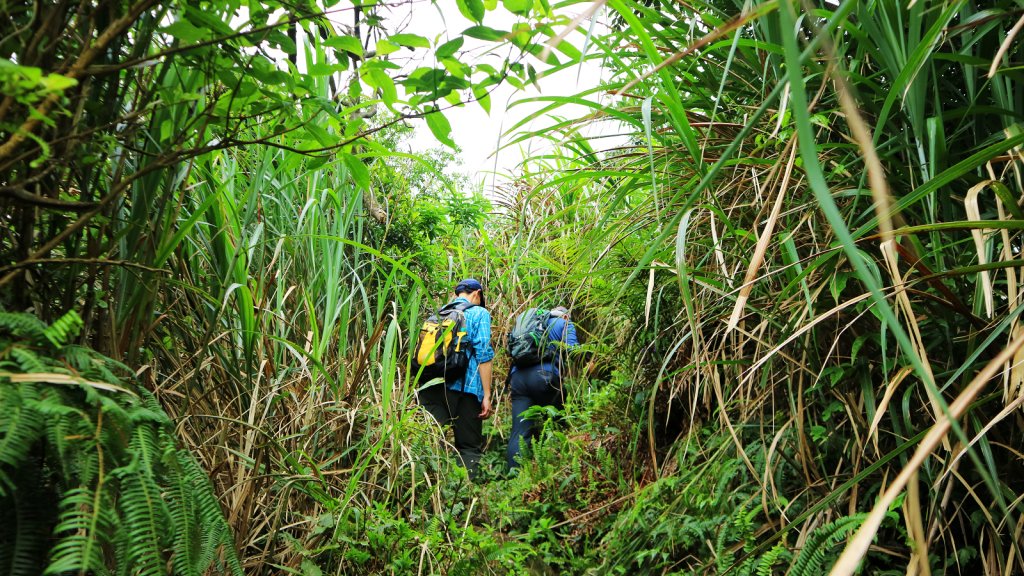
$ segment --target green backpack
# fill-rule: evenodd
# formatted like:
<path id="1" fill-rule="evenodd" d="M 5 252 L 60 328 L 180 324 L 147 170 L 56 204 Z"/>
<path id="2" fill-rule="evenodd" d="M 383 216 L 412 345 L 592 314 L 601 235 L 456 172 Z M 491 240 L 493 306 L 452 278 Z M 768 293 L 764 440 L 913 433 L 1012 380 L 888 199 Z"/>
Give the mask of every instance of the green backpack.
<path id="1" fill-rule="evenodd" d="M 537 308 L 531 308 L 519 315 L 507 338 L 507 349 L 514 365 L 518 368 L 524 368 L 536 365 L 546 360 L 550 360 L 553 356 L 550 350 L 550 340 L 547 333 L 549 321 L 552 317 L 548 310 Z"/>

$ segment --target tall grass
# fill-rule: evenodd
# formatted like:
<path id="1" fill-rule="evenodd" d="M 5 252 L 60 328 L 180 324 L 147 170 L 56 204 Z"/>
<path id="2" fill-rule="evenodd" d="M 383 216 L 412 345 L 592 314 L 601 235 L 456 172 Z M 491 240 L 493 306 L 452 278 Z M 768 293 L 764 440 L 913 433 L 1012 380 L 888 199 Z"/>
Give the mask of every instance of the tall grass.
<path id="1" fill-rule="evenodd" d="M 645 397 L 647 439 L 635 447 L 662 480 L 638 482 L 637 506 L 608 537 L 605 569 L 708 569 L 704 538 L 720 538 L 712 553 L 719 569 L 756 570 L 758 561 L 790 554 L 801 571 L 831 567 L 845 538 L 859 527 L 862 535 L 836 571 L 904 566 L 909 570 L 1002 573 L 1019 570 L 1020 460 L 1012 446 L 1020 440 L 1017 329 L 1019 312 L 1015 232 L 1020 226 L 1022 85 L 1013 63 L 1021 44 L 1010 32 L 1017 18 L 1009 2 L 981 9 L 967 2 L 856 3 L 816 6 L 783 2 L 752 8 L 724 3 L 658 4 L 611 1 L 618 29 L 593 41 L 612 79 L 573 98 L 550 98 L 552 115 L 562 104 L 610 91 L 620 97 L 587 119 L 560 121 L 520 137 L 559 134 L 563 164 L 537 158 L 535 186 L 526 185 L 532 210 L 571 202 L 597 206 L 591 226 L 578 226 L 570 209 L 532 214 L 536 227 L 575 238 L 573 260 L 556 284 L 576 290 L 603 310 L 605 342 L 627 343 L 618 363 L 633 367 L 632 391 Z M 730 489 L 740 500 L 716 499 L 712 507 L 734 521 L 738 503 L 758 528 L 751 532 L 710 526 L 695 528 L 681 518 L 707 519 L 709 511 L 657 491 L 666 482 L 701 492 L 700 477 L 728 461 L 736 463 L 718 489 Z M 634 135 L 632 149 L 583 154 L 569 125 L 615 117 Z M 627 521 L 651 502 L 665 506 L 657 522 L 675 523 L 679 530 L 638 538 Z M 528 269 L 558 270 L 558 242 L 549 238 L 530 244 Z M 912 456 L 919 440 L 950 425 L 949 436 L 935 436 Z"/>
<path id="2" fill-rule="evenodd" d="M 442 178 L 436 192 L 416 194 L 386 129 L 328 155 L 304 154 L 291 133 L 240 120 L 235 139 L 266 144 L 207 150 L 185 161 L 164 153 L 197 144 L 215 101 L 200 57 L 129 68 L 94 84 L 118 111 L 146 108 L 131 137 L 107 142 L 100 165 L 40 173 L 43 183 L 108 191 L 84 211 L 85 234 L 73 216 L 19 205 L 2 252 L 8 262 L 29 262 L 39 246 L 26 231 L 43 229 L 66 270 L 5 268 L 3 280 L 38 288 L 4 297 L 45 317 L 82 299 L 86 322 L 114 356 L 126 358 L 176 421 L 176 432 L 211 475 L 248 573 L 463 573 L 559 570 L 578 573 L 818 573 L 822 571 L 1012 573 L 1023 570 L 1020 406 L 1024 400 L 1018 271 L 1022 183 L 1019 9 L 1007 0 L 983 7 L 968 2 L 684 3 L 607 0 L 610 28 L 585 27 L 589 58 L 605 65 L 609 80 L 572 96 L 538 96 L 542 108 L 511 129 L 510 145 L 540 136 L 556 146 L 526 161 L 482 228 L 483 202 L 461 199 Z M 406 353 L 423 314 L 466 274 L 483 277 L 498 336 L 526 305 L 568 305 L 585 340 L 582 363 L 571 368 L 565 426 L 547 425 L 520 476 L 475 488 L 446 455 L 445 437 L 414 406 Z M 299 105 L 295 112 L 328 142 L 350 136 L 334 115 Z M 579 129 L 589 122 L 617 122 L 629 143 L 611 150 Z M 330 63 L 319 35 L 278 36 L 313 63 Z M 336 90 L 325 75 L 302 85 L 317 102 L 333 102 Z M 0 164 L 20 178 L 40 174 L 25 155 Z M 165 14 L 156 9 L 136 29 L 140 39 L 155 34 Z M 497 458 L 506 425 L 502 412 L 488 429 Z M 376 101 L 345 102 L 343 114 L 369 114 Z M 591 109 L 584 118 L 557 118 L 567 103 Z M 121 117 L 89 109 L 90 126 Z M 168 86 L 191 96 L 158 104 Z M 553 118 L 542 130 L 523 128 L 542 118 Z M 417 169 L 440 171 L 427 159 Z"/>

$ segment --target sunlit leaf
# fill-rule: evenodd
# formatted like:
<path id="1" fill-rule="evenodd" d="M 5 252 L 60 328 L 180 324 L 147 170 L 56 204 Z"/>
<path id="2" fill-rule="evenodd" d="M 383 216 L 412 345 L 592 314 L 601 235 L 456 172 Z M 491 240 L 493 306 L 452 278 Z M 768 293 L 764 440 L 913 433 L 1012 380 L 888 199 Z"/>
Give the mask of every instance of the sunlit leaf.
<path id="1" fill-rule="evenodd" d="M 426 121 L 429 128 L 435 137 L 444 144 L 454 149 L 458 148 L 457 147 L 451 136 L 451 126 L 448 120 L 442 112 L 436 110 L 429 113 L 425 116 Z"/>
<path id="2" fill-rule="evenodd" d="M 401 49 L 399 45 L 385 39 L 377 40 L 375 51 L 378 56 L 384 56 L 396 52 Z"/>
<path id="3" fill-rule="evenodd" d="M 464 45 L 464 38 L 460 36 L 439 46 L 435 51 L 435 57 L 439 59 L 447 58 L 452 56 Z"/>
<path id="4" fill-rule="evenodd" d="M 346 153 L 339 154 L 348 170 L 350 175 L 357 186 L 363 189 L 368 189 L 370 182 L 370 174 L 369 170 L 362 160 L 352 154 Z"/>
<path id="5" fill-rule="evenodd" d="M 455 0 L 459 10 L 466 18 L 476 22 L 481 23 L 485 13 L 485 7 L 482 0 Z"/>
<path id="6" fill-rule="evenodd" d="M 467 29 L 463 31 L 463 35 L 482 40 L 489 41 L 501 41 L 510 33 L 506 31 L 498 30 L 482 25 L 467 28 Z"/>
<path id="7" fill-rule="evenodd" d="M 491 109 L 491 102 L 489 93 L 485 87 L 479 85 L 475 85 L 472 90 L 475 98 L 482 108 L 489 114 Z"/>
<path id="8" fill-rule="evenodd" d="M 195 43 L 201 41 L 209 36 L 209 31 L 197 27 L 187 20 L 178 20 L 163 28 L 162 31 L 186 43 Z"/>
<path id="9" fill-rule="evenodd" d="M 425 38 L 416 34 L 404 33 L 389 35 L 388 40 L 392 43 L 410 48 L 429 48 L 431 43 Z"/>
<path id="10" fill-rule="evenodd" d="M 511 12 L 521 15 L 527 15 L 532 9 L 534 4 L 534 0 L 502 0 L 504 7 Z"/>
<path id="11" fill-rule="evenodd" d="M 364 53 L 363 48 L 359 40 L 352 36 L 333 36 L 323 41 L 323 45 L 332 48 L 348 52 L 357 56 L 362 57 Z"/>

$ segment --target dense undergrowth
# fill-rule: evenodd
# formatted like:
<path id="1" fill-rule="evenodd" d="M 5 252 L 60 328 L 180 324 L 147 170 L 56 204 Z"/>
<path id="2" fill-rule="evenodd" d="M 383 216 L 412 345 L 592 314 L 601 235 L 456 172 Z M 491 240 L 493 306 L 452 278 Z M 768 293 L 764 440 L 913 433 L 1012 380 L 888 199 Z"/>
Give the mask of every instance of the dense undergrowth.
<path id="1" fill-rule="evenodd" d="M 394 29 L 407 11 L 436 9 L 427 3 L 142 2 L 20 3 L 0 7 L 12 27 L 0 33 L 0 207 L 0 306 L 0 570 L 12 573 L 489 574 L 1012 574 L 1024 571 L 1024 383 L 1019 231 L 1024 227 L 1022 17 L 1018 2 L 632 2 L 564 3 L 458 0 L 438 6 L 460 21 L 430 39 Z M 497 336 L 530 304 L 569 305 L 584 343 L 571 366 L 564 414 L 536 411 L 544 430 L 516 476 L 503 467 L 508 424 L 503 355 L 497 361 L 499 412 L 488 424 L 482 479 L 470 484 L 445 437 L 414 402 L 406 354 L 421 318 L 464 276 L 483 278 Z M 571 73 L 582 58 L 602 64 L 606 80 L 574 94 L 521 97 L 534 111 L 508 130 L 504 145 L 547 141 L 500 189 L 475 194 L 451 150 L 407 153 L 406 139 L 417 121 L 449 144 L 446 108 L 488 105 L 493 86 L 531 84 L 559 70 Z M 624 145 L 587 135 L 596 122 L 615 126 Z M 517 21 L 506 30 L 491 21 L 498 10 Z M 591 110 L 574 117 L 568 103 Z"/>

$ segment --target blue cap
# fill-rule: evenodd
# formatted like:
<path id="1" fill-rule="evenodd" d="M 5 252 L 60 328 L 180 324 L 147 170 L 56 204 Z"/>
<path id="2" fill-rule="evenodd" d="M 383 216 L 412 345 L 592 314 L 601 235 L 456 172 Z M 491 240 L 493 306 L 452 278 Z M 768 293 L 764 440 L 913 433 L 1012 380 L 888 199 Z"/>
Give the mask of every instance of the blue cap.
<path id="1" fill-rule="evenodd" d="M 477 291 L 483 289 L 482 284 L 478 280 L 471 278 L 460 281 L 456 286 L 454 290 L 456 294 L 460 293 Z"/>
<path id="2" fill-rule="evenodd" d="M 484 298 L 482 285 L 478 280 L 471 278 L 463 280 L 456 285 L 454 292 L 456 294 L 480 291 L 480 306 L 486 307 L 486 303 Z"/>

